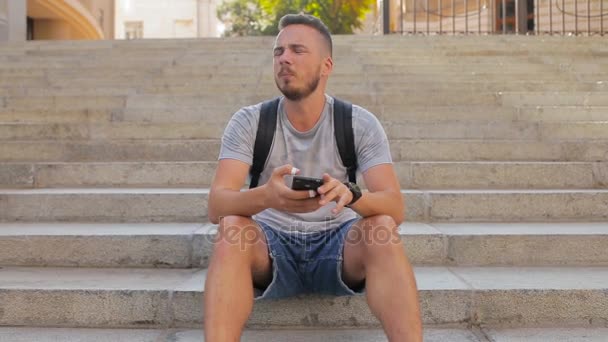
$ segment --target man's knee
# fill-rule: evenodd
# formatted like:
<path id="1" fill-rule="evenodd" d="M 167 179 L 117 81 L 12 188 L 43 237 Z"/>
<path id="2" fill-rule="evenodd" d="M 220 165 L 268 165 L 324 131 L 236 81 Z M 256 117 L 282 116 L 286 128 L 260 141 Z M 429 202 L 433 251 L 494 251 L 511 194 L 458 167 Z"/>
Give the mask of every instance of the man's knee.
<path id="1" fill-rule="evenodd" d="M 379 215 L 367 218 L 362 222 L 361 229 L 363 236 L 363 242 L 365 253 L 368 258 L 382 258 L 399 253 L 403 253 L 404 251 L 398 228 L 393 218 L 387 215 Z"/>
<path id="2" fill-rule="evenodd" d="M 237 252 L 242 253 L 250 253 L 253 249 L 256 243 L 260 243 L 261 233 L 256 223 L 251 218 L 247 217 L 233 215 L 221 218 L 219 224 L 214 246 L 214 253 L 220 253 L 224 252 L 229 253 L 233 253 Z"/>

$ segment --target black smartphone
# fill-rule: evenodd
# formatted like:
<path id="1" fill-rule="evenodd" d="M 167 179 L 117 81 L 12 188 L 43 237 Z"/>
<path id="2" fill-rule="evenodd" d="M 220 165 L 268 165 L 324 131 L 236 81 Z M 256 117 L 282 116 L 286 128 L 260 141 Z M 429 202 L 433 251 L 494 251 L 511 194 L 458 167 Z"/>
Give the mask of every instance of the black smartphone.
<path id="1" fill-rule="evenodd" d="M 291 187 L 294 190 L 316 190 L 323 184 L 323 180 L 318 178 L 306 177 L 302 176 L 294 175 Z"/>

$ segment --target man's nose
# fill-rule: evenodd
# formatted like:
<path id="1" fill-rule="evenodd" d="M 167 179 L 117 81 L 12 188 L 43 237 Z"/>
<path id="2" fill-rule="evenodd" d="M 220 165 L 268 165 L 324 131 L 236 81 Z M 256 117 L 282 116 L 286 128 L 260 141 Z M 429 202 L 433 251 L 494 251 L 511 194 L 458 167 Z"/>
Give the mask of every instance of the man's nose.
<path id="1" fill-rule="evenodd" d="M 279 63 L 282 64 L 291 64 L 292 62 L 292 55 L 290 51 L 289 50 L 285 50 L 279 57 Z"/>

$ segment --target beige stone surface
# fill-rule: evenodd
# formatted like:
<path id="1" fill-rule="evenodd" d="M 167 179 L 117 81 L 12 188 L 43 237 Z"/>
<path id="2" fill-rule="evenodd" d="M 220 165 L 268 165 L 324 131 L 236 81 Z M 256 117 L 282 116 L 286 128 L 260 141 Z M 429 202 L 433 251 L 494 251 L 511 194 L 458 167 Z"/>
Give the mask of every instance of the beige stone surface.
<path id="1" fill-rule="evenodd" d="M 469 310 L 480 310 L 480 317 L 487 315 L 490 308 L 494 308 L 487 320 L 480 318 L 483 323 L 514 323 L 509 315 L 510 309 L 527 312 L 538 321 L 542 320 L 547 308 L 538 306 L 538 301 L 546 297 L 557 298 L 561 293 L 565 299 L 555 304 L 559 307 L 569 305 L 572 309 L 558 311 L 556 319 L 567 319 L 571 314 L 574 322 L 587 312 L 591 317 L 602 318 L 602 301 L 591 302 L 601 296 L 608 272 L 604 268 L 462 268 L 421 267 L 416 269 L 426 322 L 440 323 L 457 322 L 469 316 Z M 7 320 L 22 315 L 50 314 L 54 300 L 73 302 L 92 296 L 96 301 L 90 303 L 88 311 L 117 295 L 116 301 L 106 302 L 104 310 L 112 311 L 122 301 L 130 303 L 126 293 L 139 293 L 136 300 L 142 300 L 154 294 L 147 302 L 162 311 L 157 301 L 164 301 L 162 293 L 172 289 L 176 291 L 173 297 L 172 308 L 183 308 L 172 313 L 179 324 L 195 322 L 200 316 L 193 310 L 200 302 L 204 272 L 184 270 L 124 270 L 42 269 L 3 268 L 0 287 L 9 304 L 18 299 L 27 303 L 49 297 L 37 312 L 28 312 L 23 305 L 3 306 L 5 324 L 12 324 Z M 305 297 L 274 302 L 268 301 L 258 304 L 250 325 L 283 325 L 296 324 L 301 326 L 322 324 L 329 321 L 333 324 L 373 324 L 369 314 L 364 314 L 365 304 L 361 297 L 343 298 Z M 351 319 L 337 314 L 345 309 L 353 315 Z M 133 323 L 122 317 L 114 317 L 124 324 Z M 56 324 L 65 324 L 61 317 L 53 317 Z M 513 298 L 518 305 L 508 306 L 508 298 Z M 104 312 L 94 317 L 109 319 Z M 81 320 L 93 318 L 83 313 Z M 84 307 L 72 307 L 74 313 Z M 336 320 L 332 319 L 333 314 L 339 316 Z M 159 310 L 158 317 L 165 317 Z"/>
<path id="2" fill-rule="evenodd" d="M 216 161 L 219 151 L 219 140 L 194 140 L 190 141 L 170 140 L 146 140 L 136 141 L 122 140 L 120 141 L 93 141 L 71 142 L 56 141 L 32 142 L 28 141 L 18 142 L 6 142 L 0 145 L 0 161 L 7 162 L 75 162 L 136 161 Z"/>
<path id="3" fill-rule="evenodd" d="M 109 121 L 112 115 L 112 110 L 90 110 L 86 109 L 69 111 L 65 110 L 50 110 L 49 108 L 37 110 L 6 110 L 0 108 L 0 121 L 14 123 L 76 123 L 93 123 Z"/>
<path id="4" fill-rule="evenodd" d="M 515 272 L 507 272 L 500 268 L 465 268 L 453 270 L 465 281 L 478 290 L 475 296 L 475 304 L 476 320 L 492 325 L 527 327 L 533 327 L 551 324 L 588 324 L 594 321 L 605 321 L 607 317 L 605 294 L 605 285 L 608 274 L 604 268 L 542 268 L 536 267 L 511 269 Z"/>
<path id="5" fill-rule="evenodd" d="M 604 188 L 608 186 L 608 178 L 605 174 L 605 163 L 575 162 L 396 162 L 395 166 L 402 188 L 427 190 L 434 189 L 579 189 Z M 17 171 L 4 173 L 5 186 L 32 187 L 164 187 L 189 187 L 194 186 L 207 187 L 211 184 L 217 163 L 213 161 L 189 162 L 144 162 L 35 163 L 9 163 L 2 166 Z"/>
<path id="6" fill-rule="evenodd" d="M 329 93 L 362 105 L 376 114 L 387 129 L 406 200 L 407 224 L 399 227 L 406 251 L 415 265 L 425 323 L 481 326 L 486 330 L 426 330 L 428 341 L 563 341 L 606 340 L 605 322 L 606 314 L 608 192 L 607 84 L 608 48 L 601 37 L 421 37 L 334 37 L 336 67 L 330 83 Z M 0 190 L 0 220 L 37 222 L 35 225 L 0 224 L 0 263 L 43 267 L 0 267 L 0 325 L 107 327 L 201 327 L 204 278 L 212 246 L 213 226 L 206 224 L 207 191 L 217 158 L 220 133 L 234 110 L 277 95 L 271 71 L 272 36 L 231 39 L 77 42 L 34 42 L 0 45 L 0 187 L 73 187 L 77 189 Z M 295 327 L 378 326 L 362 296 L 343 298 L 299 298 L 256 304 L 250 327 Z M 120 331 L 24 330 L 0 328 L 0 340 L 60 340 L 201 341 L 201 330 Z M 384 340 L 380 330 L 329 331 L 247 332 L 245 340 L 371 340 Z M 508 330 L 503 326 L 533 326 L 537 330 Z M 540 329 L 555 325 L 580 329 Z M 116 267 L 110 270 L 84 267 Z M 120 225 L 102 223 L 134 222 Z"/>
<path id="7" fill-rule="evenodd" d="M 597 154 L 600 150 L 588 151 L 594 147 L 591 143 L 576 145 L 576 151 L 568 154 L 564 152 L 564 146 L 559 144 L 539 142 L 499 141 L 459 140 L 392 140 L 391 145 L 393 158 L 397 161 L 469 161 L 473 160 L 484 161 L 551 161 L 562 160 L 583 161 L 591 159 L 586 154 Z"/>
<path id="8" fill-rule="evenodd" d="M 596 182 L 597 182 L 599 187 L 604 187 L 608 186 L 608 163 L 606 162 L 595 163 L 593 168 L 594 178 Z"/>
<path id="9" fill-rule="evenodd" d="M 161 330 L 121 329 L 80 329 L 58 328 L 36 328 L 21 327 L 17 328 L 0 328 L 0 341 L 25 342 L 37 341 L 40 342 L 55 342 L 59 341 L 68 342 L 91 342 L 95 341 L 100 342 L 158 342 L 160 337 L 166 333 Z"/>
<path id="10" fill-rule="evenodd" d="M 460 265 L 502 265 L 506 266 L 517 265 L 541 266 L 546 265 L 577 265 L 584 266 L 608 264 L 607 245 L 608 241 L 606 233 L 608 226 L 605 222 L 592 223 L 487 223 L 435 224 L 431 226 L 445 236 L 448 241 L 447 261 Z"/>
<path id="11" fill-rule="evenodd" d="M 48 161 L 91 161 L 95 162 L 106 161 L 216 161 L 219 151 L 219 139 L 204 140 L 142 140 L 86 141 L 78 142 L 48 141 L 42 142 L 8 141 L 0 145 L 0 161 L 10 162 L 27 161 L 43 162 Z M 468 140 L 415 140 L 404 139 L 391 141 L 391 151 L 394 161 L 574 161 L 585 161 L 594 162 L 608 159 L 608 142 L 597 141 L 552 143 L 548 142 L 488 141 Z"/>
<path id="12" fill-rule="evenodd" d="M 505 92 L 500 95 L 500 103 L 507 106 L 520 106 L 524 105 L 529 106 L 545 105 L 584 106 L 604 106 L 608 105 L 608 98 L 603 92 L 528 92 L 524 93 L 520 92 Z"/>
<path id="13" fill-rule="evenodd" d="M 397 162 L 394 165 L 402 188 L 427 190 L 436 189 L 579 189 L 606 188 L 608 183 L 604 163 L 577 162 Z M 17 171 L 4 173 L 3 184 L 8 187 L 93 187 L 207 187 L 211 184 L 217 163 L 213 161 L 189 162 L 143 162 L 35 163 L 7 163 L 0 167 Z"/>
<path id="14" fill-rule="evenodd" d="M 192 256 L 193 234 L 203 225 L 193 224 L 78 224 L 74 223 L 62 224 L 48 224 L 0 224 L 0 264 L 5 265 L 32 266 L 124 267 L 155 267 L 159 268 L 170 267 L 192 267 Z"/>
<path id="15" fill-rule="evenodd" d="M 0 166 L 0 187 L 7 188 L 20 187 L 30 187 L 34 185 L 34 169 L 32 165 L 28 164 L 10 164 L 2 163 Z"/>
<path id="16" fill-rule="evenodd" d="M 457 162 L 427 162 L 405 163 L 396 163 L 396 166 L 402 186 L 419 189 L 544 189 L 575 188 L 579 189 L 592 188 L 600 186 L 593 176 L 594 163 L 558 162 Z"/>
<path id="17" fill-rule="evenodd" d="M 556 140 L 595 140 L 602 139 L 604 140 L 608 138 L 608 122 L 604 121 L 594 121 L 590 122 L 558 123 L 542 123 L 540 126 L 541 135 L 543 140 L 555 141 Z M 608 92 L 606 96 L 608 98 Z"/>
<path id="18" fill-rule="evenodd" d="M 209 186 L 215 173 L 216 163 L 212 162 L 160 162 L 156 163 L 74 163 L 42 164 L 35 167 L 37 187 L 70 187 L 105 186 L 142 187 L 151 186 L 160 187 Z"/>
<path id="19" fill-rule="evenodd" d="M 488 329 L 487 335 L 496 342 L 540 342 L 548 341 L 563 342 L 602 342 L 608 340 L 608 329 L 604 328 L 558 327 L 560 328 L 539 328 L 517 329 Z"/>
<path id="20" fill-rule="evenodd" d="M 31 140 L 59 140 L 66 139 L 77 140 L 90 139 L 90 130 L 88 125 L 75 125 L 53 124 L 0 124 L 0 141 Z"/>
<path id="21" fill-rule="evenodd" d="M 0 192 L 0 219 L 4 221 L 24 221 L 28 222 L 61 221 L 116 222 L 203 222 L 206 217 L 208 190 L 175 189 L 57 189 L 55 190 L 17 190 Z"/>
<path id="22" fill-rule="evenodd" d="M 126 100 L 124 96 L 91 96 L 87 97 L 83 96 L 52 96 L 54 97 L 43 96 L 33 97 L 27 96 L 25 97 L 10 97 L 6 98 L 6 107 L 10 109 L 15 109 L 22 110 L 29 109 L 34 110 L 48 108 L 60 110 L 69 110 L 90 109 L 97 110 L 102 109 L 124 108 Z"/>
<path id="23" fill-rule="evenodd" d="M 79 189 L 20 189 L 0 191 L 0 219 L 4 221 L 22 221 L 26 222 L 45 221 L 60 221 L 133 222 L 205 222 L 207 211 L 208 189 L 175 188 L 131 189 L 110 188 L 106 189 L 85 188 Z M 434 221 L 439 222 L 522 221 L 526 222 L 593 221 L 604 221 L 608 214 L 603 210 L 608 202 L 608 190 L 602 189 L 584 190 L 440 190 L 424 191 L 410 190 L 402 191 L 406 208 L 406 219 L 410 222 L 423 222 Z"/>
<path id="24" fill-rule="evenodd" d="M 106 342 L 199 342 L 204 340 L 203 330 L 180 330 L 172 329 L 168 330 L 118 329 L 78 329 L 56 328 L 0 328 L 0 339 L 15 342 L 28 342 L 32 341 L 45 342 L 63 341 L 68 342 L 89 342 L 93 341 Z M 245 331 L 240 341 L 249 342 L 280 342 L 288 340 L 296 342 L 347 341 L 376 342 L 384 342 L 388 340 L 381 329 L 292 329 L 286 330 L 280 329 L 254 330 L 250 329 Z M 424 340 L 431 342 L 442 342 L 446 341 L 463 342 L 476 342 L 485 341 L 469 330 L 463 329 L 452 329 L 427 327 L 424 331 Z M 544 333 L 550 336 L 573 336 L 567 332 L 544 330 L 540 332 L 516 331 L 510 334 L 525 333 L 540 335 Z M 597 336 L 604 336 L 598 333 L 593 333 Z"/>
<path id="25" fill-rule="evenodd" d="M 200 139 L 219 138 L 229 118 L 240 106 L 236 105 L 222 107 L 208 108 L 201 110 L 189 106 L 183 110 L 160 107 L 153 109 L 130 108 L 123 110 L 46 111 L 42 108 L 24 112 L 9 111 L 0 113 L 0 117 L 4 117 L 11 122 L 0 126 L 0 138 L 29 140 L 48 139 L 84 139 L 88 138 L 116 140 L 125 139 Z M 540 138 L 550 141 L 555 140 L 596 140 L 605 138 L 606 125 L 601 122 L 561 122 L 545 123 L 485 121 L 452 121 L 442 120 L 429 123 L 421 123 L 403 118 L 386 118 L 382 122 L 390 139 L 471 139 L 510 140 L 514 143 L 521 140 L 536 140 Z M 115 124 L 101 124 L 102 120 L 109 120 L 110 114 Z M 42 121 L 49 121 L 48 125 Z"/>
<path id="26" fill-rule="evenodd" d="M 574 121 L 606 121 L 608 118 L 608 109 L 604 106 L 597 106 L 593 107 L 585 106 L 555 106 L 547 105 L 545 106 L 536 106 L 520 108 L 517 116 L 518 120 L 528 120 L 550 122 L 561 122 L 565 121 L 569 122 Z"/>
<path id="27" fill-rule="evenodd" d="M 489 140 L 510 139 L 519 141 L 526 140 L 538 140 L 540 136 L 538 125 L 528 122 L 492 122 L 494 121 L 480 122 L 454 121 L 428 123 L 409 122 L 400 120 L 382 122 L 388 137 L 391 139 L 484 139 Z"/>
<path id="28" fill-rule="evenodd" d="M 531 221 L 535 222 L 558 221 L 602 221 L 608 219 L 608 213 L 604 209 L 608 204 L 608 192 L 604 190 L 546 190 L 496 191 L 490 192 L 481 190 L 464 192 L 454 191 L 430 191 L 430 213 L 432 221 L 449 221 L 454 222 L 477 221 Z"/>

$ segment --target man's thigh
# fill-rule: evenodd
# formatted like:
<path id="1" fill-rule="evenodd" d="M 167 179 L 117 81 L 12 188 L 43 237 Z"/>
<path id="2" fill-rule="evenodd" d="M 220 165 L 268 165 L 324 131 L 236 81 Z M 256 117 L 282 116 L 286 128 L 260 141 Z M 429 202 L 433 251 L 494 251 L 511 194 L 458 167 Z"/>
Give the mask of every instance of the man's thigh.
<path id="1" fill-rule="evenodd" d="M 344 248 L 342 275 L 343 280 L 347 285 L 356 287 L 361 285 L 365 280 L 365 273 L 366 264 L 374 255 L 378 255 L 377 251 L 381 251 L 395 244 L 400 246 L 401 242 L 396 224 L 391 217 L 384 215 L 379 215 L 362 219 L 355 223 L 347 235 Z"/>
<path id="2" fill-rule="evenodd" d="M 353 224 L 353 225 L 346 236 L 344 244 L 342 271 L 342 279 L 346 285 L 352 288 L 358 287 L 365 280 L 364 257 L 364 242 L 362 237 L 364 233 L 362 228 L 366 219 L 362 219 Z"/>
<path id="3" fill-rule="evenodd" d="M 272 262 L 269 256 L 268 247 L 265 235 L 258 223 L 249 217 L 235 216 L 229 216 L 222 219 L 221 226 L 221 233 L 219 238 L 227 239 L 228 242 L 238 244 L 240 249 L 250 252 L 251 260 L 251 270 L 254 285 L 259 286 L 267 286 L 272 279 Z"/>

